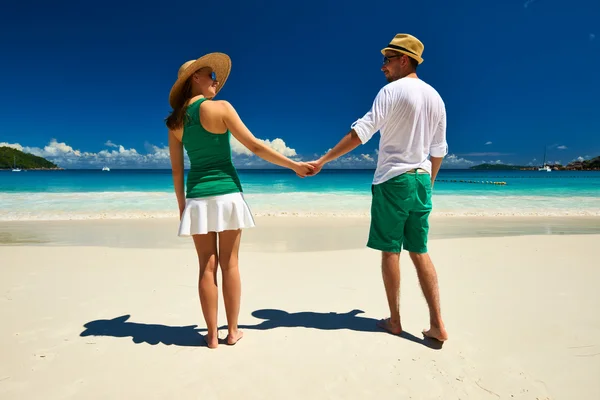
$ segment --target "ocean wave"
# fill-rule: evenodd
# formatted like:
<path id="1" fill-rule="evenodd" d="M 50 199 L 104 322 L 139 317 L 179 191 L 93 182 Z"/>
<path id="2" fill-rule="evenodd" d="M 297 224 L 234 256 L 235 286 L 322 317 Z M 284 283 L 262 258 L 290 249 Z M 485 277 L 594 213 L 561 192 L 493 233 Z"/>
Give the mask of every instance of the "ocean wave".
<path id="1" fill-rule="evenodd" d="M 0 206 L 4 212 L 0 214 L 0 221 L 32 220 L 122 219 L 177 218 L 177 213 L 174 193 L 158 192 L 69 192 L 67 193 L 0 193 Z M 523 196 L 472 196 L 448 194 L 434 194 L 433 200 L 434 208 L 432 216 L 600 216 L 600 197 L 583 196 L 579 197 L 562 197 L 533 195 Z M 254 215 L 258 216 L 299 217 L 368 217 L 370 213 L 371 194 L 339 193 L 292 192 L 294 193 L 267 194 L 247 193 L 245 196 Z"/>

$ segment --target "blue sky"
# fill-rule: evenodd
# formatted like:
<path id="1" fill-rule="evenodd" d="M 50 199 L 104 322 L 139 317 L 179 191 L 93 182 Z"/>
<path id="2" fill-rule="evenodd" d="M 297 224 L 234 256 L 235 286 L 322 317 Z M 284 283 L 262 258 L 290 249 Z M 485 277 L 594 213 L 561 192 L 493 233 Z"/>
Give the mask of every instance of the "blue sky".
<path id="1" fill-rule="evenodd" d="M 115 167 L 168 167 L 167 135 L 163 120 L 170 110 L 167 96 L 182 62 L 216 50 L 230 54 L 233 63 L 232 74 L 218 98 L 230 100 L 253 133 L 286 154 L 307 160 L 315 158 L 330 148 L 349 130 L 350 124 L 368 110 L 377 92 L 386 82 L 380 70 L 380 51 L 397 32 L 412 33 L 425 43 L 424 62 L 418 70 L 420 77 L 437 88 L 447 104 L 449 156 L 443 166 L 457 168 L 490 161 L 518 164 L 539 163 L 548 144 L 548 160 L 566 162 L 600 155 L 600 124 L 597 95 L 600 91 L 600 3 L 596 0 L 574 0 L 568 3 L 548 0 L 382 2 L 313 0 L 292 3 L 279 1 L 229 1 L 225 7 L 220 2 L 117 2 L 111 0 L 84 5 L 75 1 L 10 3 L 0 14 L 0 43 L 4 52 L 0 66 L 0 142 L 50 158 L 65 167 L 94 167 L 107 163 Z M 374 167 L 378 135 L 335 165 L 349 167 Z M 234 146 L 235 160 L 238 167 L 262 165 L 259 159 Z"/>

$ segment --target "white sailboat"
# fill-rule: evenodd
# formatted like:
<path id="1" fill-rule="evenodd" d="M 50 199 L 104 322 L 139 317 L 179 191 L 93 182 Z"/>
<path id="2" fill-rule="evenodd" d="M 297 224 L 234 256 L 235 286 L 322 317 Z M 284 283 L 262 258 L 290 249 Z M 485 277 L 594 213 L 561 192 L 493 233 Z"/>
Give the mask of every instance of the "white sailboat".
<path id="1" fill-rule="evenodd" d="M 16 167 L 16 156 L 13 156 L 13 167 L 12 172 L 20 172 L 21 170 L 21 169 Z"/>
<path id="2" fill-rule="evenodd" d="M 102 169 L 102 171 L 110 171 L 110 168 L 106 166 L 105 165 Z"/>
<path id="3" fill-rule="evenodd" d="M 538 171 L 542 171 L 551 172 L 551 170 L 550 166 L 546 165 L 546 153 L 547 147 L 545 147 L 544 157 L 543 166 L 538 168 Z"/>

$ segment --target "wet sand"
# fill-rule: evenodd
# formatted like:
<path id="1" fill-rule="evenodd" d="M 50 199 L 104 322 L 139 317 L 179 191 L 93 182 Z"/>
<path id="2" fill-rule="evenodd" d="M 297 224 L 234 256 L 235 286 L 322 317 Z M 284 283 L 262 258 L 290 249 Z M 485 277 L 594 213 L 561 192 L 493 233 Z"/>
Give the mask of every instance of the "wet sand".
<path id="1" fill-rule="evenodd" d="M 178 219 L 152 219 L 49 221 L 22 221 L 0 222 L 0 245 L 96 246 L 126 248 L 189 248 L 192 239 L 177 237 Z M 293 217 L 256 217 L 257 227 L 244 231 L 242 245 L 243 251 L 272 252 L 299 252 L 326 251 L 364 248 L 368 236 L 369 217 Z M 436 217 L 431 219 L 430 240 L 455 238 L 498 237 L 515 236 L 600 234 L 600 217 Z"/>

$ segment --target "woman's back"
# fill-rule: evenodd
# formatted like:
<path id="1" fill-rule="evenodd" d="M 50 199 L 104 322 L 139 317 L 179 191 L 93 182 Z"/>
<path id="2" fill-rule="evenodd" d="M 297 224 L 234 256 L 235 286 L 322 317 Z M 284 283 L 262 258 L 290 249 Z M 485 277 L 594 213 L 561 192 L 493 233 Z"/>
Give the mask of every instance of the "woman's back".
<path id="1" fill-rule="evenodd" d="M 192 198 L 207 197 L 238 192 L 242 192 L 241 184 L 236 170 L 231 160 L 230 132 L 224 127 L 225 133 L 211 132 L 204 127 L 200 119 L 200 105 L 207 99 L 201 98 L 189 104 L 186 112 L 187 116 L 183 131 L 182 142 L 190 160 L 190 170 L 187 177 L 187 183 L 186 198 Z M 220 126 L 212 119 L 209 110 L 208 121 L 205 117 L 205 124 L 209 127 L 216 127 Z"/>

